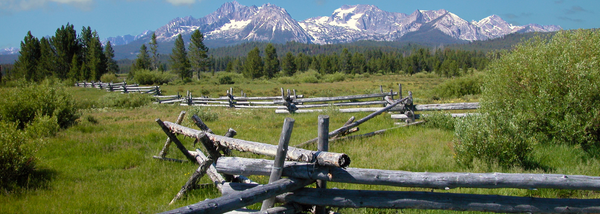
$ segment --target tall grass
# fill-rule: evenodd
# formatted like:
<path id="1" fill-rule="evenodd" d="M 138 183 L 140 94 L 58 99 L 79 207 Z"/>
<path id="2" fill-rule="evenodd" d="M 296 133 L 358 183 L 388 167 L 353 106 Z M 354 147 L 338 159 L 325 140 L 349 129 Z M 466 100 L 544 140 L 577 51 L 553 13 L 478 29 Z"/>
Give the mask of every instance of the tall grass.
<path id="1" fill-rule="evenodd" d="M 47 139 L 45 145 L 39 147 L 36 175 L 30 178 L 28 188 L 0 194 L 0 213 L 156 213 L 199 202 L 208 198 L 220 197 L 214 186 L 195 190 L 171 206 L 167 204 L 196 169 L 197 164 L 164 162 L 153 159 L 164 145 L 166 136 L 154 120 L 159 117 L 164 121 L 175 121 L 180 111 L 189 111 L 182 125 L 195 127 L 190 118 L 193 113 L 199 114 L 216 134 L 225 134 L 230 127 L 238 132 L 237 138 L 277 145 L 284 119 L 288 116 L 296 120 L 290 145 L 296 145 L 317 136 L 318 113 L 306 114 L 274 114 L 272 109 L 242 109 L 187 107 L 170 105 L 143 105 L 135 108 L 88 108 L 80 111 L 82 117 L 77 124 Z M 538 170 L 525 170 L 521 168 L 504 168 L 475 161 L 472 168 L 463 168 L 454 161 L 454 131 L 418 126 L 395 129 L 371 138 L 356 140 L 335 141 L 330 144 L 330 151 L 347 153 L 352 159 L 351 167 L 430 172 L 545 172 Z M 235 91 L 243 90 L 250 96 L 277 95 L 280 87 L 297 89 L 299 93 L 313 96 L 319 94 L 345 95 L 378 92 L 380 84 L 387 88 L 396 88 L 398 83 L 403 83 L 404 91 L 412 90 L 416 98 L 425 100 L 428 86 L 443 80 L 423 78 L 415 79 L 404 76 L 379 76 L 373 75 L 368 78 L 359 77 L 347 81 L 332 83 L 302 83 L 288 85 L 262 81 L 241 83 L 234 86 L 222 85 L 194 85 L 164 86 L 170 95 L 180 90 L 192 90 L 199 95 L 201 90 L 209 91 L 211 96 L 222 94 L 230 87 L 234 87 Z M 536 151 L 531 157 L 550 167 L 547 172 L 595 175 L 600 174 L 600 163 L 594 159 L 589 159 L 579 150 L 568 147 L 554 147 Z M 546 197 L 560 196 L 590 198 L 598 198 L 599 194 L 589 191 L 521 190 L 511 189 L 466 189 L 438 190 L 335 183 L 330 182 L 328 188 L 415 191 L 457 192 L 467 193 Z M 395 121 L 391 120 L 388 114 L 383 114 L 360 126 L 360 134 L 393 127 Z M 370 113 L 342 113 L 331 109 L 325 113 L 330 116 L 330 130 L 340 127 L 352 116 L 362 118 Z M 82 88 L 71 88 L 70 93 L 81 99 L 98 102 L 107 92 Z M 342 213 L 396 213 L 400 210 L 352 209 L 333 209 Z M 401 210 L 402 213 L 447 213 L 448 211 Z M 167 157 L 185 159 L 175 148 L 171 148 Z M 180 137 L 187 149 L 193 149 L 193 139 Z M 261 158 L 265 157 L 234 151 L 234 156 Z M 261 176 L 250 176 L 254 180 L 265 184 L 269 179 Z M 199 183 L 212 183 L 205 176 Z M 316 149 L 316 145 L 309 145 L 307 149 Z M 257 209 L 259 205 L 248 207 Z"/>

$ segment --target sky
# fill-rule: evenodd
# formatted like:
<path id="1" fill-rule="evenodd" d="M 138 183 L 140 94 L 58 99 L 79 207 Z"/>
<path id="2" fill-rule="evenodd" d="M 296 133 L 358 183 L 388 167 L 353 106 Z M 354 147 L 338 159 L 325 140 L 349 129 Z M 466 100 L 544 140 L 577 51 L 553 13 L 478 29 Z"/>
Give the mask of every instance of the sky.
<path id="1" fill-rule="evenodd" d="M 97 31 L 101 39 L 129 34 L 137 35 L 146 30 L 155 30 L 177 17 L 191 16 L 195 18 L 201 18 L 213 12 L 228 0 L 0 0 L 0 49 L 11 47 L 18 47 L 29 30 L 34 36 L 39 38 L 55 34 L 56 29 L 68 23 L 73 24 L 78 33 L 85 26 Z M 544 25 L 558 25 L 565 29 L 579 29 L 600 28 L 600 0 L 418 0 L 279 0 L 236 0 L 243 5 L 255 5 L 259 6 L 270 3 L 286 9 L 293 18 L 300 21 L 308 18 L 322 16 L 330 16 L 334 10 L 344 5 L 368 4 L 376 6 L 385 11 L 410 14 L 416 10 L 432 10 L 445 9 L 468 21 L 479 20 L 494 14 L 514 25 L 523 25 L 533 23 Z"/>

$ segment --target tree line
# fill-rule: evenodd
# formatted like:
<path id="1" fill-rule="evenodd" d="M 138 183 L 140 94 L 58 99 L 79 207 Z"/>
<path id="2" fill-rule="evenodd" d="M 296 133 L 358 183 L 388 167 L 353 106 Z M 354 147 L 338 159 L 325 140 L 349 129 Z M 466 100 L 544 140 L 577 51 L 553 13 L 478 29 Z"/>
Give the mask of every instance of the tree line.
<path id="1" fill-rule="evenodd" d="M 55 35 L 49 38 L 45 37 L 39 39 L 33 36 L 30 30 L 21 43 L 20 55 L 14 65 L 14 68 L 7 72 L 6 76 L 15 79 L 23 78 L 28 81 L 39 81 L 49 77 L 54 77 L 64 80 L 70 79 L 75 81 L 82 80 L 94 81 L 99 80 L 102 75 L 108 73 L 115 73 L 120 69 L 114 59 L 114 51 L 110 43 L 103 45 L 97 32 L 89 27 L 83 27 L 79 35 L 77 33 L 72 24 L 67 23 L 56 30 Z"/>
<path id="2" fill-rule="evenodd" d="M 430 49 L 426 48 L 414 48 L 409 51 L 392 51 L 386 52 L 379 49 L 368 50 L 361 52 L 352 52 L 347 48 L 343 48 L 340 53 L 320 54 L 311 55 L 301 52 L 293 54 L 291 50 L 279 58 L 275 45 L 268 43 L 262 53 L 257 46 L 248 52 L 246 56 L 238 57 L 227 56 L 218 58 L 212 58 L 209 70 L 224 70 L 228 72 L 242 73 L 246 78 L 271 78 L 277 75 L 286 76 L 291 76 L 298 72 L 303 72 L 311 69 L 323 74 L 328 74 L 339 72 L 348 74 L 379 73 L 392 74 L 401 72 L 412 75 L 421 72 L 435 72 L 440 76 L 451 77 L 460 75 L 471 69 L 483 70 L 490 60 L 483 51 L 475 51 L 455 50 L 447 48 Z"/>
<path id="3" fill-rule="evenodd" d="M 200 78 L 200 72 L 206 71 L 210 63 L 208 56 L 209 48 L 204 45 L 204 35 L 198 30 L 196 30 L 192 33 L 188 49 L 186 50 L 184 41 L 181 34 L 179 34 L 175 41 L 175 45 L 169 58 L 169 63 L 171 71 L 178 75 L 182 80 L 191 79 L 196 72 L 198 78 Z M 149 45 L 151 49 L 149 53 L 146 44 L 142 44 L 140 48 L 140 52 L 137 56 L 137 58 L 133 63 L 130 71 L 128 75 L 129 78 L 133 78 L 136 71 L 143 70 L 166 71 L 166 64 L 160 63 L 160 55 L 158 52 L 158 44 L 156 40 L 156 36 L 153 32 Z"/>

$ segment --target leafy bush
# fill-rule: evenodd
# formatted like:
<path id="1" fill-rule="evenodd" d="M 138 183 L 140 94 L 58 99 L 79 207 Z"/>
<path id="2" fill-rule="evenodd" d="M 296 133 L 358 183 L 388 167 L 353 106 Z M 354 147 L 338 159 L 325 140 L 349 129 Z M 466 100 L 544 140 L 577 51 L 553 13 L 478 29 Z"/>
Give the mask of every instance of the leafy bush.
<path id="1" fill-rule="evenodd" d="M 438 97 L 447 98 L 457 98 L 462 97 L 468 95 L 475 95 L 481 93 L 481 85 L 482 79 L 481 75 L 473 75 L 469 76 L 465 76 L 448 80 L 440 84 L 434 89 L 435 93 Z"/>
<path id="2" fill-rule="evenodd" d="M 196 115 L 204 122 L 209 122 L 216 121 L 218 118 L 218 113 L 211 111 L 211 109 L 210 108 L 202 107 L 193 107 L 188 110 L 188 114 L 190 118 L 194 115 Z"/>
<path id="3" fill-rule="evenodd" d="M 517 45 L 511 53 L 505 54 L 498 60 L 491 63 L 483 80 L 481 106 L 480 111 L 486 115 L 473 121 L 466 121 L 457 126 L 457 134 L 460 142 L 456 143 L 457 160 L 466 164 L 471 157 L 482 156 L 490 161 L 496 161 L 506 166 L 526 164 L 532 146 L 539 143 L 579 145 L 593 156 L 598 155 L 596 148 L 600 147 L 598 139 L 598 115 L 600 111 L 600 74 L 600 32 L 592 30 L 560 31 L 550 41 L 537 38 Z"/>
<path id="4" fill-rule="evenodd" d="M 33 171 L 35 166 L 34 148 L 34 143 L 29 140 L 24 132 L 17 129 L 17 123 L 11 122 L 2 122 L 0 125 L 0 188 L 6 189 L 14 185 L 19 181 L 23 180 Z"/>
<path id="5" fill-rule="evenodd" d="M 427 122 L 423 125 L 430 128 L 435 128 L 453 131 L 455 130 L 455 125 L 456 119 L 454 118 L 449 114 L 445 112 L 435 112 L 432 114 L 428 114 L 423 116 L 423 119 Z"/>
<path id="6" fill-rule="evenodd" d="M 132 108 L 139 107 L 147 105 L 151 103 L 153 99 L 150 95 L 138 93 L 129 93 L 125 94 L 115 93 L 109 93 L 104 95 L 100 98 L 99 103 L 100 107 L 105 107 L 128 108 Z"/>
<path id="7" fill-rule="evenodd" d="M 236 83 L 234 82 L 232 77 L 228 75 L 224 75 L 226 76 L 221 76 L 219 79 L 219 84 L 223 84 L 221 85 L 228 84 L 232 84 Z"/>
<path id="8" fill-rule="evenodd" d="M 335 82 L 341 82 L 345 80 L 346 76 L 347 75 L 339 72 L 335 72 L 337 73 L 325 75 L 323 78 L 325 83 L 326 82 L 332 83 Z"/>
<path id="9" fill-rule="evenodd" d="M 58 124 L 61 128 L 65 128 L 73 124 L 79 117 L 74 99 L 61 87 L 54 84 L 51 81 L 47 80 L 38 85 L 33 84 L 11 89 L 8 90 L 7 96 L 0 100 L 0 120 L 7 122 L 16 122 L 19 129 L 23 129 L 29 123 L 33 121 L 36 116 L 44 116 L 55 117 Z"/>
<path id="10" fill-rule="evenodd" d="M 133 76 L 134 81 L 141 85 L 161 85 L 165 83 L 169 83 L 177 77 L 173 74 L 169 72 L 154 71 L 146 70 L 136 70 Z M 190 78 L 188 82 L 192 80 Z"/>
<path id="11" fill-rule="evenodd" d="M 533 144 L 526 139 L 522 139 L 517 130 L 509 126 L 510 122 L 506 121 L 502 121 L 487 114 L 481 114 L 483 115 L 471 116 L 460 119 L 455 123 L 455 133 L 459 139 L 454 146 L 456 162 L 460 165 L 470 167 L 475 159 L 479 159 L 485 163 L 492 165 L 498 165 L 503 167 L 520 166 L 526 166 L 529 162 Z"/>
<path id="12" fill-rule="evenodd" d="M 112 73 L 105 73 L 107 74 L 103 74 L 100 78 L 100 81 L 105 83 L 109 83 L 113 82 L 114 83 L 119 82 L 119 80 L 116 74 Z"/>
<path id="13" fill-rule="evenodd" d="M 318 83 L 321 76 L 318 72 L 313 70 L 309 70 L 309 71 L 298 74 L 297 77 L 303 83 Z"/>
<path id="14" fill-rule="evenodd" d="M 276 80 L 281 84 L 296 84 L 300 83 L 299 79 L 292 77 L 280 77 Z"/>

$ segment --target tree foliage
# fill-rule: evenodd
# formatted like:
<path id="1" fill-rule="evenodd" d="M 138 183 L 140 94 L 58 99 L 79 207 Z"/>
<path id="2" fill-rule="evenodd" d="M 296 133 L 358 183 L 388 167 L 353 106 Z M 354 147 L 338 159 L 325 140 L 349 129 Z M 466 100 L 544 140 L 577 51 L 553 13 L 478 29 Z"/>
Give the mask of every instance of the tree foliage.
<path id="1" fill-rule="evenodd" d="M 264 67 L 264 71 L 263 75 L 269 79 L 274 77 L 277 72 L 279 72 L 280 68 L 279 69 L 280 65 L 279 60 L 277 56 L 276 48 L 272 45 L 274 44 L 269 43 L 265 48 Z"/>
<path id="2" fill-rule="evenodd" d="M 263 68 L 264 64 L 261 56 L 260 55 L 260 51 L 257 46 L 254 49 L 249 52 L 246 60 L 243 75 L 247 78 L 260 78 L 263 74 Z"/>
<path id="3" fill-rule="evenodd" d="M 209 48 L 204 45 L 204 36 L 199 30 L 195 30 L 191 36 L 191 40 L 189 46 L 189 57 L 192 71 L 197 73 L 197 77 L 200 78 L 200 72 L 205 70 L 209 64 L 208 59 L 208 54 Z"/>
<path id="4" fill-rule="evenodd" d="M 482 88 L 481 111 L 484 116 L 473 121 L 466 121 L 456 128 L 460 141 L 455 148 L 458 162 L 469 165 L 475 157 L 505 166 L 529 166 L 531 149 L 538 144 L 559 144 L 576 145 L 596 157 L 600 152 L 600 68 L 596 59 L 600 58 L 600 32 L 592 30 L 578 30 L 576 31 L 560 31 L 549 41 L 538 37 L 516 46 L 512 52 L 505 54 L 490 65 L 484 78 Z"/>
<path id="5" fill-rule="evenodd" d="M 187 78 L 191 79 L 192 76 L 191 67 L 189 60 L 187 56 L 187 53 L 185 49 L 185 45 L 182 37 L 180 33 L 175 41 L 175 46 L 172 50 L 171 58 L 170 59 L 172 64 L 172 68 L 176 74 L 177 73 L 180 76 L 183 81 Z"/>

